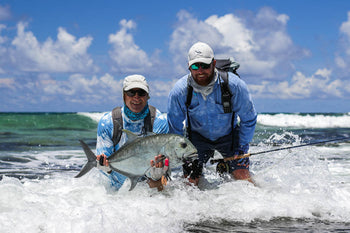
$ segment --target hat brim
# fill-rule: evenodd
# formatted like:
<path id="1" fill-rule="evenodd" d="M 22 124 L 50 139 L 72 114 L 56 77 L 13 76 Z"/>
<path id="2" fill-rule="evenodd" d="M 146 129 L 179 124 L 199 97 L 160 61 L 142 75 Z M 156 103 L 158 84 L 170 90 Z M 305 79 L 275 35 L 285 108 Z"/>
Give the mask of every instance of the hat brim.
<path id="1" fill-rule="evenodd" d="M 137 88 L 142 89 L 148 93 L 149 93 L 148 88 L 147 86 L 140 83 L 134 83 L 132 84 L 131 84 L 124 88 L 124 91 L 128 91 L 132 89 Z"/>
<path id="2" fill-rule="evenodd" d="M 189 68 L 192 64 L 198 63 L 202 63 L 209 64 L 212 62 L 213 58 L 198 58 L 191 60 L 188 64 Z"/>

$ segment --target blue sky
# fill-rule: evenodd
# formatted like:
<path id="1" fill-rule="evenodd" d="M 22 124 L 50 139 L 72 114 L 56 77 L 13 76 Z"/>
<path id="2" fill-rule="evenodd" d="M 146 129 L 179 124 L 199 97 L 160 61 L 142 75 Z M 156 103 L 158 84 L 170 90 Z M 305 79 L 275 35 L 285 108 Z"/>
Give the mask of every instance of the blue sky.
<path id="1" fill-rule="evenodd" d="M 168 93 L 176 81 L 187 73 L 187 53 L 192 44 L 200 40 L 211 45 L 217 58 L 234 57 L 241 66 L 238 71 L 249 87 L 258 112 L 350 112 L 350 1 L 344 0 L 327 1 L 295 0 L 291 1 L 281 0 L 265 0 L 168 1 L 135 1 L 49 0 L 1 0 L 0 8 L 0 112 L 14 111 L 19 112 L 52 112 L 110 111 L 114 106 L 122 104 L 122 81 L 125 76 L 132 74 L 143 74 L 149 82 L 151 90 L 150 103 L 156 106 L 162 111 L 166 111 Z"/>

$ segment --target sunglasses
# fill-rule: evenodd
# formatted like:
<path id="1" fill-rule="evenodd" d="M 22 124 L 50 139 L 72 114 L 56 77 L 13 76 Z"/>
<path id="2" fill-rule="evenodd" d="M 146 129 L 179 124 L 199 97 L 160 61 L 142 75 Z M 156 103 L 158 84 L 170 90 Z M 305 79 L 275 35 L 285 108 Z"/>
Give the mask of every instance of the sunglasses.
<path id="1" fill-rule="evenodd" d="M 142 97 L 147 95 L 147 92 L 145 90 L 141 89 L 135 90 L 132 89 L 124 92 L 128 95 L 126 96 L 133 97 L 136 95 L 137 92 L 138 96 Z"/>
<path id="2" fill-rule="evenodd" d="M 192 70 L 198 70 L 200 66 L 202 69 L 209 69 L 211 65 L 211 62 L 210 64 L 200 63 L 196 63 L 194 64 L 193 64 L 190 66 Z"/>

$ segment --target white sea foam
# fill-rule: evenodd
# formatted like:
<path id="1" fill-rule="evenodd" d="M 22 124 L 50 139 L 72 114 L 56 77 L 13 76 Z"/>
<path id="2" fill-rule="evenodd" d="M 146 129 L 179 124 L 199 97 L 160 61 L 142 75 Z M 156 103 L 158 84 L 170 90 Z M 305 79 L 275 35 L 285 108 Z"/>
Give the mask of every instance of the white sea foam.
<path id="1" fill-rule="evenodd" d="M 252 164 L 251 168 L 260 187 L 256 187 L 245 181 L 236 181 L 228 180 L 224 183 L 212 182 L 221 179 L 213 171 L 216 167 L 207 167 L 206 176 L 211 183 L 202 185 L 202 190 L 184 184 L 183 179 L 174 172 L 173 177 L 164 191 L 159 193 L 153 189 L 149 189 L 146 183 L 139 183 L 133 191 L 129 192 L 129 181 L 117 192 L 111 190 L 107 181 L 101 173 L 95 169 L 79 179 L 73 178 L 73 172 L 60 172 L 40 180 L 19 179 L 4 177 L 0 182 L 0 232 L 75 232 L 183 232 L 186 224 L 194 224 L 207 220 L 217 222 L 223 221 L 232 222 L 237 221 L 247 223 L 257 220 L 269 220 L 282 217 L 293 218 L 307 218 L 333 222 L 348 222 L 350 218 L 350 185 L 344 185 L 344 177 L 349 177 L 348 173 L 350 164 L 344 162 L 350 152 L 350 148 L 343 146 L 338 150 L 327 147 L 311 147 L 289 151 L 283 151 L 272 153 L 268 155 L 256 155 L 251 158 Z M 45 161 L 45 151 L 35 154 L 36 159 L 47 164 L 74 164 L 79 161 L 83 162 L 83 151 L 61 151 L 66 155 L 62 158 L 59 151 L 51 152 Z M 270 149 L 258 147 L 251 150 Z M 336 151 L 338 160 L 334 159 Z M 70 154 L 77 154 L 71 158 Z"/>
<path id="2" fill-rule="evenodd" d="M 107 112 L 81 112 L 77 113 L 77 114 L 85 116 L 90 118 L 97 122 L 101 119 L 100 118 Z"/>
<path id="3" fill-rule="evenodd" d="M 310 128 L 350 128 L 350 114 L 335 115 L 319 114 L 309 114 L 305 115 L 297 114 L 284 114 L 258 114 L 258 123 L 262 125 L 270 126 L 285 127 Z"/>

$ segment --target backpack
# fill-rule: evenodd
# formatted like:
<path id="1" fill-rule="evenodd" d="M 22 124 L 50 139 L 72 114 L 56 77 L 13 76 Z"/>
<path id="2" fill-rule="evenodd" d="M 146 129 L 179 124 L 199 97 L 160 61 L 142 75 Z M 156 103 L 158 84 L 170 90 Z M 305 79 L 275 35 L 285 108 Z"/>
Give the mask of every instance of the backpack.
<path id="1" fill-rule="evenodd" d="M 216 62 L 216 68 L 220 71 L 231 72 L 240 77 L 238 73 L 237 74 L 237 70 L 240 66 L 240 64 L 234 61 L 235 60 L 231 57 L 227 59 L 217 59 Z"/>
<path id="2" fill-rule="evenodd" d="M 123 125 L 123 122 L 121 110 L 121 107 L 117 107 L 112 110 L 113 131 L 113 135 L 112 139 L 114 148 L 119 142 L 122 134 Z M 155 119 L 156 113 L 156 108 L 153 106 L 149 105 L 149 111 L 148 115 L 144 118 L 144 126 L 141 133 L 145 135 L 148 132 L 152 132 L 153 130 L 153 124 Z"/>
<path id="3" fill-rule="evenodd" d="M 231 113 L 232 111 L 232 105 L 231 100 L 232 94 L 229 88 L 228 81 L 228 72 L 234 73 L 236 75 L 240 78 L 239 73 L 238 75 L 237 70 L 240 66 L 241 65 L 239 63 L 235 62 L 233 58 L 230 58 L 226 59 L 216 59 L 216 68 L 219 74 L 219 78 L 221 77 L 223 81 L 224 82 L 220 82 L 221 91 L 222 95 L 221 96 L 224 112 L 225 113 Z M 191 126 L 189 118 L 188 109 L 191 103 L 192 96 L 193 92 L 193 87 L 188 84 L 187 87 L 187 96 L 185 106 L 186 104 L 187 120 L 187 134 L 188 138 L 191 138 Z M 235 113 L 233 113 L 232 120 L 232 128 L 233 126 L 233 122 L 235 117 Z M 190 77 L 190 73 L 188 77 L 189 79 Z"/>

